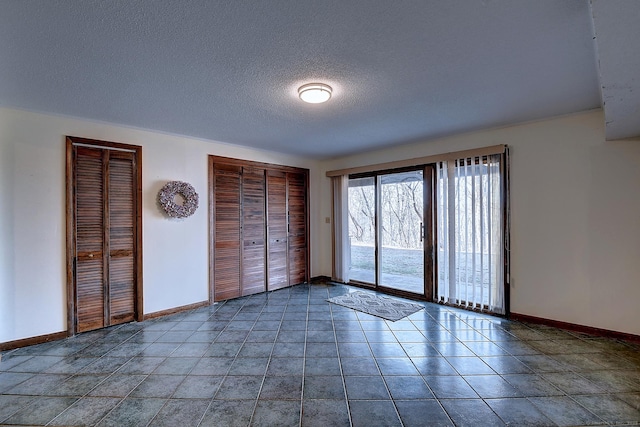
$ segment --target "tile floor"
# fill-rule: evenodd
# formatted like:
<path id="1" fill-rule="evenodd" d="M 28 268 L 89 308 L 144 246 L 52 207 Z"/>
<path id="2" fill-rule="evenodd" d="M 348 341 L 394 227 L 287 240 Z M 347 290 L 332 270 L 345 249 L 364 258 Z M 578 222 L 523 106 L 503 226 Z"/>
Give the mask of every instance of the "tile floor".
<path id="1" fill-rule="evenodd" d="M 394 323 L 326 302 L 328 298 L 354 289 L 343 285 L 313 284 L 247 297 L 163 318 L 86 333 L 64 340 L 4 352 L 0 366 L 0 425 L 201 426 L 416 426 L 455 425 L 462 426 L 535 425 L 638 425 L 640 421 L 640 345 L 576 334 L 553 328 L 524 324 L 427 303 L 424 310 Z"/>

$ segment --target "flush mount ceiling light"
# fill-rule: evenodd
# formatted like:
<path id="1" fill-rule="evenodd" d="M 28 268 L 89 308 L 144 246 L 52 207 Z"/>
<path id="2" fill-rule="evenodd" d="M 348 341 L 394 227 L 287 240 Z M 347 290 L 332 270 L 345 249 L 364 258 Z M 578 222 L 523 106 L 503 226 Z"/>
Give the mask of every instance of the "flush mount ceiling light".
<path id="1" fill-rule="evenodd" d="M 301 100 L 308 103 L 322 103 L 328 101 L 331 97 L 332 92 L 332 88 L 326 84 L 318 83 L 310 83 L 302 86 L 298 89 L 298 93 Z"/>

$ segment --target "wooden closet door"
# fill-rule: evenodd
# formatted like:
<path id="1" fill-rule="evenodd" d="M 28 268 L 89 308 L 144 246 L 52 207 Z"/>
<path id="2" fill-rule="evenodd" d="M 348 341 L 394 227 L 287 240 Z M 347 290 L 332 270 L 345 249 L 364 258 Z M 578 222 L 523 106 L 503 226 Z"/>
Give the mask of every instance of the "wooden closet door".
<path id="1" fill-rule="evenodd" d="M 110 325 L 133 321 L 135 317 L 135 296 L 136 292 L 135 277 L 135 207 L 135 161 L 133 153 L 113 151 L 109 153 L 108 173 L 108 226 L 107 245 L 109 249 L 108 269 L 109 273 L 109 321 Z"/>
<path id="2" fill-rule="evenodd" d="M 210 199 L 209 205 L 210 231 L 210 280 L 210 300 L 219 301 L 281 288 L 309 280 L 308 261 L 308 170 L 297 168 L 209 155 Z"/>
<path id="3" fill-rule="evenodd" d="M 243 250 L 242 261 L 242 296 L 266 291 L 266 261 L 265 216 L 265 170 L 260 168 L 244 167 L 242 173 L 242 214 L 243 218 L 242 231 Z"/>
<path id="4" fill-rule="evenodd" d="M 289 286 L 288 257 L 287 220 L 286 175 L 285 172 L 273 170 L 267 170 L 267 227 L 268 249 L 268 281 L 267 290 L 274 290 Z"/>
<path id="5" fill-rule="evenodd" d="M 106 158 L 109 154 L 105 150 L 82 147 L 74 147 L 75 153 L 75 230 L 76 239 L 75 268 L 75 315 L 76 331 L 81 332 L 101 328 L 108 324 L 105 320 L 106 296 L 105 287 L 106 283 L 105 218 L 105 176 Z"/>
<path id="6" fill-rule="evenodd" d="M 308 263 L 307 228 L 307 174 L 291 172 L 293 173 L 287 173 L 288 214 L 289 230 L 288 242 L 289 248 L 288 254 L 289 258 L 289 276 L 290 284 L 298 284 L 308 281 L 308 276 L 307 267 Z"/>
<path id="7" fill-rule="evenodd" d="M 241 207 L 242 167 L 238 166 L 221 164 L 214 164 L 213 168 L 214 180 L 213 184 L 214 240 L 214 285 L 215 301 L 220 301 L 241 296 L 241 228 L 242 224 Z"/>
<path id="8" fill-rule="evenodd" d="M 74 145 L 75 220 L 75 270 L 73 274 L 74 314 L 75 332 L 82 332 L 131 321 L 136 318 L 137 278 L 136 253 L 136 179 L 135 156 L 133 152 L 116 151 Z"/>

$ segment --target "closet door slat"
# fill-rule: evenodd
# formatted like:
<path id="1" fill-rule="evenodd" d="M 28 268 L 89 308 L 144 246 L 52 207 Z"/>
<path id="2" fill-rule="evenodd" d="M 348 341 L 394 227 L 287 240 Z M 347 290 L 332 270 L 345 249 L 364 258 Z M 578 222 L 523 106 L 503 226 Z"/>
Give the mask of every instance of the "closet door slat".
<path id="1" fill-rule="evenodd" d="M 298 284 L 308 281 L 308 276 L 307 267 L 308 263 L 307 234 L 307 175 L 303 173 L 287 173 L 287 180 L 288 210 L 289 229 L 288 238 L 290 284 Z"/>
<path id="2" fill-rule="evenodd" d="M 260 168 L 244 167 L 242 173 L 242 207 L 243 225 L 242 286 L 241 293 L 243 296 L 266 291 L 266 269 L 265 208 L 265 170 Z"/>
<path id="3" fill-rule="evenodd" d="M 241 293 L 240 287 L 241 273 L 241 195 L 241 166 L 215 165 L 214 170 L 214 265 L 215 297 L 216 301 L 239 297 Z"/>
<path id="4" fill-rule="evenodd" d="M 134 157 L 132 153 L 111 152 L 109 166 L 109 298 L 109 313 L 111 325 L 133 321 L 135 317 L 135 245 L 134 226 L 135 222 L 134 201 Z"/>
<path id="5" fill-rule="evenodd" d="M 279 171 L 268 171 L 267 176 L 267 221 L 268 243 L 268 290 L 274 290 L 289 286 L 288 261 L 287 209 L 286 190 L 286 173 Z"/>
<path id="6" fill-rule="evenodd" d="M 103 154 L 102 150 L 83 147 L 77 147 L 75 151 L 76 155 L 75 183 L 76 221 L 76 311 L 77 333 L 104 327 L 105 282 L 104 242 L 105 217 L 104 202 L 105 186 L 103 168 Z"/>

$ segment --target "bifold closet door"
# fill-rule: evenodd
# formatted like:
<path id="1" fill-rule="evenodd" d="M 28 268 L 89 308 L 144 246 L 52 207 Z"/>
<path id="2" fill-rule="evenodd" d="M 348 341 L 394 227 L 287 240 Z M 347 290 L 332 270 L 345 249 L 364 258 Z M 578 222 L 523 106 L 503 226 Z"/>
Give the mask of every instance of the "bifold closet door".
<path id="1" fill-rule="evenodd" d="M 298 173 L 292 172 L 287 174 L 288 219 L 288 224 L 289 228 L 288 239 L 289 275 L 289 283 L 292 285 L 302 283 L 308 281 L 308 276 L 307 267 L 308 263 L 307 228 L 307 175 L 303 173 Z"/>
<path id="2" fill-rule="evenodd" d="M 109 324 L 113 325 L 134 320 L 135 306 L 135 258 L 134 254 L 135 242 L 134 227 L 135 221 L 134 202 L 135 192 L 132 153 L 111 151 L 109 158 L 108 200 L 109 210 L 108 236 L 109 252 Z"/>
<path id="3" fill-rule="evenodd" d="M 135 216 L 136 178 L 134 153 L 79 146 L 73 146 L 74 190 L 73 209 L 75 241 L 74 286 L 74 312 L 75 332 L 83 332 L 134 320 L 136 315 L 136 220 Z"/>
<path id="4" fill-rule="evenodd" d="M 266 254 L 265 223 L 265 170 L 259 168 L 243 167 L 242 174 L 242 240 L 243 244 L 242 251 L 242 281 L 241 292 L 243 296 L 266 291 L 266 263 L 265 258 Z"/>
<path id="5" fill-rule="evenodd" d="M 105 241 L 104 237 L 105 223 L 104 196 L 106 192 L 104 174 L 105 150 L 87 148 L 83 147 L 74 147 L 75 153 L 75 185 L 76 249 L 75 280 L 76 310 L 75 319 L 77 332 L 81 332 L 105 327 L 105 320 Z"/>
<path id="6" fill-rule="evenodd" d="M 270 169 L 267 173 L 267 220 L 268 250 L 267 254 L 268 260 L 268 281 L 267 288 L 271 291 L 289 286 L 288 257 L 287 218 L 287 178 L 285 172 Z"/>
<path id="7" fill-rule="evenodd" d="M 241 210 L 242 166 L 214 164 L 213 168 L 214 218 L 214 262 L 215 302 L 241 296 L 241 229 L 242 223 Z"/>
<path id="8" fill-rule="evenodd" d="M 308 170 L 216 156 L 209 156 L 209 167 L 211 192 L 210 203 L 210 298 L 215 302 L 278 289 L 308 281 L 308 214 L 307 210 Z"/>

